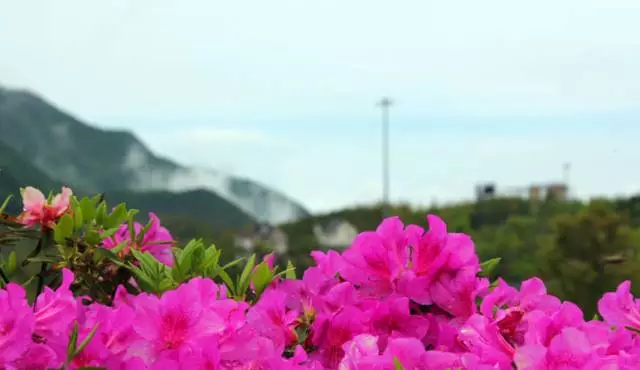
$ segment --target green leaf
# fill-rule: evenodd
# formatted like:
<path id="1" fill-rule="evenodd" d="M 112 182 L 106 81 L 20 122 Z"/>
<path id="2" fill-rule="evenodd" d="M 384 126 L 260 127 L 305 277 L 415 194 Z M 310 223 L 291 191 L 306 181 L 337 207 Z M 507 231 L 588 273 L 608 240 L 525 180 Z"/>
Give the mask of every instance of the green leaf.
<path id="1" fill-rule="evenodd" d="M 101 236 L 97 231 L 93 229 L 88 229 L 90 230 L 86 230 L 84 237 L 84 241 L 89 244 L 94 246 L 100 244 L 101 240 L 102 242 L 102 238 Z"/>
<path id="2" fill-rule="evenodd" d="M 59 260 L 51 256 L 38 256 L 34 257 L 28 258 L 28 261 L 32 263 L 45 263 L 54 264 L 59 262 Z"/>
<path id="3" fill-rule="evenodd" d="M 495 280 L 489 285 L 489 289 L 492 290 L 498 286 L 500 282 L 500 281 L 501 280 L 497 279 Z"/>
<path id="4" fill-rule="evenodd" d="M 156 293 L 160 292 L 160 284 L 167 276 L 167 267 L 156 259 L 149 252 L 142 253 L 138 250 L 132 249 L 131 252 L 134 256 L 140 263 L 140 267 L 143 272 L 147 276 L 153 290 Z"/>
<path id="5" fill-rule="evenodd" d="M 295 267 L 291 261 L 288 261 L 287 265 L 286 274 L 285 273 L 286 279 L 290 279 L 295 280 L 296 278 Z"/>
<path id="6" fill-rule="evenodd" d="M 625 326 L 626 329 L 631 331 L 637 334 L 640 334 L 640 329 L 630 326 Z"/>
<path id="7" fill-rule="evenodd" d="M 1 265 L 0 266 L 0 289 L 4 289 L 4 288 L 9 282 L 10 281 L 7 275 L 8 274 L 5 274 L 3 269 Z"/>
<path id="8" fill-rule="evenodd" d="M 136 239 L 136 232 L 135 228 L 134 221 L 133 219 L 129 219 L 127 222 L 127 226 L 129 234 L 129 239 L 133 241 L 137 240 Z"/>
<path id="9" fill-rule="evenodd" d="M 92 329 L 91 331 L 80 344 L 77 349 L 74 353 L 74 357 L 81 353 L 91 340 L 92 340 L 96 333 L 99 327 L 99 323 L 97 323 Z"/>
<path id="10" fill-rule="evenodd" d="M 295 330 L 298 338 L 298 343 L 304 343 L 308 336 L 308 330 L 302 326 L 298 326 Z"/>
<path id="11" fill-rule="evenodd" d="M 227 285 L 228 290 L 231 295 L 236 295 L 236 293 L 233 281 L 226 271 L 223 270 L 225 269 L 220 269 L 216 272 L 221 278 L 226 285 Z"/>
<path id="12" fill-rule="evenodd" d="M 237 285 L 237 294 L 244 294 L 249 285 L 249 277 L 252 270 L 255 265 L 256 254 L 252 254 L 248 260 L 238 280 Z"/>
<path id="13" fill-rule="evenodd" d="M 186 275 L 189 275 L 189 271 L 191 270 L 193 263 L 193 256 L 197 249 L 202 248 L 202 243 L 198 240 L 193 240 L 179 253 L 177 264 L 182 272 Z"/>
<path id="14" fill-rule="evenodd" d="M 77 346 L 77 341 L 79 328 L 77 320 L 73 325 L 72 331 L 69 340 L 67 350 L 67 363 L 70 363 L 73 359 L 76 352 Z"/>
<path id="15" fill-rule="evenodd" d="M 54 229 L 54 240 L 59 243 L 63 243 L 66 238 L 70 237 L 73 233 L 73 219 L 69 214 L 65 214 L 60 220 Z"/>
<path id="16" fill-rule="evenodd" d="M 27 287 L 34 281 L 35 281 L 37 277 L 36 275 L 32 275 L 28 280 L 21 284 L 22 286 L 26 288 Z"/>
<path id="17" fill-rule="evenodd" d="M 123 241 L 117 245 L 111 250 L 114 254 L 118 254 L 119 253 L 128 245 L 128 241 L 124 240 L 126 241 Z"/>
<path id="18" fill-rule="evenodd" d="M 205 264 L 207 262 L 206 259 L 205 249 L 203 244 L 200 244 L 193 252 L 191 259 L 191 272 L 195 275 L 200 275 L 203 273 Z"/>
<path id="19" fill-rule="evenodd" d="M 130 266 L 129 266 L 122 262 L 118 256 L 113 252 L 117 247 L 112 250 L 110 250 L 103 248 L 97 248 L 93 249 L 93 253 L 100 256 L 104 257 L 108 259 L 115 264 L 121 267 L 124 267 L 130 270 L 131 270 Z"/>
<path id="20" fill-rule="evenodd" d="M 284 275 L 286 275 L 292 272 L 295 272 L 295 268 L 290 268 L 292 269 L 287 269 L 277 273 L 277 274 L 274 275 L 273 279 L 280 277 Z M 276 268 L 275 267 L 274 272 L 277 271 L 277 265 Z"/>
<path id="21" fill-rule="evenodd" d="M 82 228 L 84 220 L 83 218 L 83 214 L 81 209 L 79 206 L 73 211 L 74 219 L 75 230 L 79 230 Z"/>
<path id="22" fill-rule="evenodd" d="M 139 213 L 139 210 L 135 209 L 129 209 L 127 213 L 127 220 L 133 220 L 135 216 Z"/>
<path id="23" fill-rule="evenodd" d="M 137 235 L 137 241 L 140 242 L 144 239 L 144 237 L 149 230 L 153 225 L 153 220 L 149 220 L 148 222 Z M 128 219 L 130 226 L 134 221 L 133 216 L 132 216 L 128 218 Z M 133 233 L 132 236 L 133 238 Z"/>
<path id="24" fill-rule="evenodd" d="M 121 227 L 116 227 L 108 229 L 107 229 L 100 233 L 101 239 L 103 240 L 113 236 L 120 228 Z"/>
<path id="25" fill-rule="evenodd" d="M 246 258 L 242 257 L 240 258 L 239 258 L 222 266 L 222 270 L 226 270 L 231 267 L 236 265 L 243 261 Z"/>
<path id="26" fill-rule="evenodd" d="M 14 275 L 16 271 L 17 267 L 17 258 L 16 253 L 17 252 L 13 251 L 9 254 L 8 259 L 5 268 L 7 275 L 10 277 Z"/>
<path id="27" fill-rule="evenodd" d="M 164 292 L 172 289 L 176 287 L 176 286 L 175 282 L 171 279 L 169 278 L 165 278 L 160 282 L 159 287 L 160 292 Z"/>
<path id="28" fill-rule="evenodd" d="M 105 202 L 101 202 L 96 211 L 95 220 L 98 225 L 100 225 L 104 226 L 107 216 L 107 206 Z"/>
<path id="29" fill-rule="evenodd" d="M 596 321 L 600 321 L 601 319 L 599 315 L 597 314 L 599 313 L 595 313 L 592 319 L 592 320 Z"/>
<path id="30" fill-rule="evenodd" d="M 0 214 L 4 213 L 4 212 L 8 206 L 8 205 L 10 201 L 13 197 L 12 193 L 11 195 L 10 193 L 5 199 L 0 207 Z"/>
<path id="31" fill-rule="evenodd" d="M 85 197 L 80 200 L 80 208 L 82 212 L 85 222 L 88 223 L 94 220 L 96 215 L 96 205 L 98 201 L 97 199 L 92 199 Z"/>
<path id="32" fill-rule="evenodd" d="M 177 261 L 175 253 L 174 254 L 174 264 L 171 270 L 171 277 L 172 277 L 174 281 L 179 282 L 177 283 L 183 282 L 187 279 L 186 278 L 185 274 L 181 271 L 179 264 L 177 262 Z"/>
<path id="33" fill-rule="evenodd" d="M 97 205 L 103 203 L 104 203 L 104 195 L 103 193 L 99 193 L 90 198 L 92 203 L 95 205 Z"/>
<path id="34" fill-rule="evenodd" d="M 139 235 L 141 239 L 137 240 L 136 241 L 137 232 L 136 234 L 134 217 L 137 212 L 138 211 L 132 210 L 131 211 L 127 213 L 126 223 L 128 226 L 128 228 L 130 236 L 130 240 L 135 241 L 137 242 L 142 240 L 143 235 Z"/>
<path id="35" fill-rule="evenodd" d="M 261 262 L 256 268 L 251 277 L 251 281 L 253 282 L 255 291 L 257 296 L 259 297 L 267 286 L 271 282 L 273 278 L 273 274 L 269 266 L 266 262 Z"/>
<path id="36" fill-rule="evenodd" d="M 202 272 L 207 276 L 212 278 L 216 276 L 210 276 L 214 269 L 220 268 L 218 265 L 221 254 L 221 251 L 214 248 L 207 248 L 204 253 L 204 257 L 202 265 Z"/>
<path id="37" fill-rule="evenodd" d="M 492 272 L 497 266 L 501 260 L 501 259 L 502 258 L 498 257 L 486 261 L 482 263 L 481 264 L 481 270 L 478 275 L 486 277 L 490 276 Z"/>
<path id="38" fill-rule="evenodd" d="M 137 285 L 139 286 L 142 291 L 149 292 L 157 292 L 158 290 L 153 281 L 149 276 L 139 269 L 133 269 L 132 271 L 135 277 Z"/>
<path id="39" fill-rule="evenodd" d="M 393 358 L 394 366 L 395 370 L 404 370 L 404 368 L 403 366 L 397 357 L 394 356 Z"/>
<path id="40" fill-rule="evenodd" d="M 127 218 L 128 214 L 127 213 L 126 206 L 123 202 L 115 207 L 113 211 L 107 216 L 103 224 L 106 229 L 114 228 L 121 225 Z"/>

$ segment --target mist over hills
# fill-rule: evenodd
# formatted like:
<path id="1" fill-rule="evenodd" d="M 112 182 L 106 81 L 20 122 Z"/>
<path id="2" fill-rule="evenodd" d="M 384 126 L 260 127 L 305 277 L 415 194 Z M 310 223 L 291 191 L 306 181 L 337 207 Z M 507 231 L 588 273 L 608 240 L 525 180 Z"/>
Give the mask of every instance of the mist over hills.
<path id="1" fill-rule="evenodd" d="M 106 193 L 107 199 L 130 202 L 133 208 L 139 203 L 143 212 L 147 206 L 178 213 L 187 213 L 191 209 L 210 210 L 199 215 L 217 218 L 213 222 L 238 226 L 254 222 L 274 224 L 293 221 L 309 216 L 309 212 L 302 205 L 277 191 L 252 180 L 224 174 L 214 169 L 197 169 L 184 166 L 154 153 L 131 132 L 122 130 L 105 130 L 90 125 L 59 109 L 39 96 L 31 92 L 0 87 L 0 195 L 17 192 L 17 187 L 33 184 L 47 189 L 66 184 L 73 187 L 77 193 Z"/>

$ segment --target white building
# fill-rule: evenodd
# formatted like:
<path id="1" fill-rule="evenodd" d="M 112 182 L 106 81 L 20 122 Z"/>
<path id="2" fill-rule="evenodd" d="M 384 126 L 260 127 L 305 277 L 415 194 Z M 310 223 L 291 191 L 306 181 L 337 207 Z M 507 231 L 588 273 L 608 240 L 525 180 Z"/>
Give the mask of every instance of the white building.
<path id="1" fill-rule="evenodd" d="M 331 221 L 331 222 L 323 227 L 323 226 L 316 224 L 313 228 L 314 235 L 319 244 L 325 248 L 342 249 L 346 248 L 351 245 L 354 239 L 358 234 L 358 230 L 350 223 L 346 221 L 337 219 Z"/>
<path id="2" fill-rule="evenodd" d="M 265 244 L 271 248 L 278 254 L 285 254 L 288 250 L 288 236 L 281 230 L 265 224 L 259 224 L 250 232 L 235 236 L 235 246 L 248 252 L 254 251 L 257 246 L 261 244 Z"/>

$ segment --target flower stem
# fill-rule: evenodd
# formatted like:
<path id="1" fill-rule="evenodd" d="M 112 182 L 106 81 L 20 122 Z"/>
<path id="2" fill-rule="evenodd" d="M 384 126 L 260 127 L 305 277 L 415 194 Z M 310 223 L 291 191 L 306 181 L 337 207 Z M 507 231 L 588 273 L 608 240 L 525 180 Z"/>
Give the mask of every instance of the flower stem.
<path id="1" fill-rule="evenodd" d="M 37 286 L 36 291 L 34 299 L 34 304 L 33 308 L 36 309 L 36 302 L 39 295 L 41 294 L 44 287 L 44 280 L 48 265 L 46 262 L 42 262 L 39 274 L 38 273 Z M 51 229 L 44 229 L 36 247 L 36 250 L 39 254 L 46 250 L 50 247 L 51 241 Z"/>

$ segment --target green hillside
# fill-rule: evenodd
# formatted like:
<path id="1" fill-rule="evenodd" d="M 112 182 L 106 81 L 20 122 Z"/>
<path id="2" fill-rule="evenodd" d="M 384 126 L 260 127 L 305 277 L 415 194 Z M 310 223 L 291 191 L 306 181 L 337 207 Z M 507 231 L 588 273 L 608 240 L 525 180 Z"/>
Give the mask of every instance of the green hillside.
<path id="1" fill-rule="evenodd" d="M 241 228 L 254 222 L 252 218 L 224 199 L 210 192 L 203 190 L 188 191 L 176 193 L 160 191 L 147 192 L 115 191 L 105 193 L 105 198 L 109 204 L 116 204 L 124 201 L 129 208 L 135 208 L 141 211 L 140 219 L 145 219 L 148 212 L 155 212 L 168 226 L 173 226 L 171 230 L 185 238 L 192 238 L 198 235 L 196 231 L 201 229 L 200 225 L 205 225 L 208 230 L 205 236 Z"/>
<path id="2" fill-rule="evenodd" d="M 41 98 L 26 91 L 4 89 L 0 87 L 0 141 L 12 148 L 26 161 L 40 168 L 51 178 L 63 179 L 73 183 L 75 187 L 94 192 L 122 188 L 123 179 L 130 180 L 136 174 L 123 167 L 132 146 L 136 148 L 140 156 L 151 165 L 161 168 L 175 168 L 175 164 L 154 156 L 130 132 L 104 130 L 87 125 L 70 115 L 58 109 Z"/>
<path id="3" fill-rule="evenodd" d="M 243 211 L 232 212 L 236 214 L 247 213 L 254 218 L 273 223 L 304 217 L 310 215 L 302 205 L 279 192 L 255 181 L 240 177 L 226 175 L 213 169 L 195 169 L 179 165 L 154 153 L 138 138 L 127 130 L 106 130 L 88 124 L 69 114 L 37 95 L 28 91 L 2 88 L 0 85 L 0 143 L 14 152 L 4 160 L 14 167 L 24 163 L 38 169 L 49 178 L 69 185 L 77 192 L 93 193 L 119 191 L 139 191 L 175 189 L 175 183 L 188 188 L 196 184 L 214 195 L 207 197 L 207 206 L 215 208 L 212 212 L 221 214 L 228 213 L 229 201 Z M 183 203 L 183 210 L 204 205 Z M 166 206 L 175 209 L 174 205 Z M 231 216 L 231 220 L 239 218 Z"/>
<path id="4" fill-rule="evenodd" d="M 10 148 L 0 142 L 0 199 L 5 199 L 10 193 L 15 196 L 19 196 L 19 188 L 31 185 L 40 189 L 46 193 L 52 190 L 59 190 L 61 184 L 51 179 L 45 174 L 25 160 L 20 155 Z M 19 201 L 15 201 L 10 204 L 9 212 L 16 212 L 20 209 Z"/>

